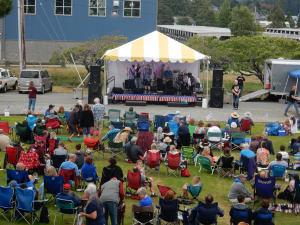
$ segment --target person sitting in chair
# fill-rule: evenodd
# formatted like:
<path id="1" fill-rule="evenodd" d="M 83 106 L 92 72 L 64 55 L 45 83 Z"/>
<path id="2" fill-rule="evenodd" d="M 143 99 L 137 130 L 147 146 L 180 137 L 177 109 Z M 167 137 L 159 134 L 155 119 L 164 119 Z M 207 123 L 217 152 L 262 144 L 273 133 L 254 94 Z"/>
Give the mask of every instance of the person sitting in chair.
<path id="1" fill-rule="evenodd" d="M 288 163 L 282 159 L 282 155 L 281 153 L 277 153 L 276 156 L 276 161 L 274 161 L 270 162 L 269 167 L 268 165 L 268 170 L 272 170 L 272 166 L 275 165 L 281 165 L 287 167 L 288 167 Z"/>
<path id="2" fill-rule="evenodd" d="M 109 130 L 106 134 L 101 140 L 102 142 L 109 138 L 110 141 L 113 142 L 113 140 L 117 134 L 121 132 L 123 130 L 116 128 L 115 129 L 113 125 L 109 125 Z"/>
<path id="3" fill-rule="evenodd" d="M 188 193 L 187 189 L 189 184 L 187 183 L 186 182 L 183 186 L 183 190 L 182 195 L 177 198 L 180 198 L 185 199 L 189 199 L 188 194 Z M 198 176 L 194 176 L 192 180 L 193 184 L 193 186 L 201 186 L 200 177 Z"/>
<path id="4" fill-rule="evenodd" d="M 68 152 L 69 151 L 65 148 L 65 144 L 62 142 L 60 142 L 57 149 L 54 150 L 54 154 L 57 155 L 63 155 L 67 156 Z"/>
<path id="5" fill-rule="evenodd" d="M 6 147 L 11 147 L 11 141 L 9 137 L 5 135 L 4 136 L 4 132 L 3 129 L 0 129 L 0 151 L 4 151 L 4 152 L 6 151 Z"/>
<path id="6" fill-rule="evenodd" d="M 246 198 L 244 194 L 239 194 L 237 197 L 238 204 L 231 206 L 231 208 L 229 214 L 231 217 L 230 221 L 235 225 L 236 225 L 240 222 L 242 222 L 242 221 L 250 224 L 252 219 L 252 210 L 249 206 L 245 205 L 246 201 Z M 239 212 L 237 213 L 233 212 L 235 211 Z M 247 216 L 244 214 L 247 213 Z"/>
<path id="7" fill-rule="evenodd" d="M 78 194 L 77 198 L 73 196 L 74 192 L 71 193 L 73 194 L 69 194 L 72 192 L 70 192 L 71 188 L 70 184 L 64 184 L 62 189 L 62 193 L 59 193 L 56 197 L 56 199 L 69 200 L 70 200 L 74 203 L 74 207 L 78 207 L 81 206 L 81 198 Z"/>
<path id="8" fill-rule="evenodd" d="M 144 156 L 144 152 L 142 150 L 137 144 L 137 137 L 133 137 L 131 140 L 131 145 L 128 151 L 128 158 L 134 163 L 135 163 Z"/>
<path id="9" fill-rule="evenodd" d="M 170 144 L 172 141 L 172 139 L 168 137 L 164 138 L 163 142 L 158 145 L 158 146 L 159 151 L 160 149 L 161 157 L 165 157 L 170 150 Z"/>
<path id="10" fill-rule="evenodd" d="M 262 214 L 266 215 L 267 214 L 271 215 L 272 213 L 273 212 L 269 210 L 270 202 L 269 200 L 265 199 L 263 199 L 261 203 L 261 208 L 255 211 L 254 211 L 253 215 L 254 225 L 273 225 L 274 223 L 271 218 L 265 219 L 267 218 L 261 219 L 258 216 L 258 214 Z"/>
<path id="11" fill-rule="evenodd" d="M 47 124 L 47 119 L 55 119 L 55 117 L 60 124 L 61 124 L 61 119 L 58 115 L 57 117 L 57 113 L 56 115 L 54 110 L 50 110 L 50 115 L 47 115 L 45 118 Z"/>
<path id="12" fill-rule="evenodd" d="M 147 178 L 142 174 L 141 173 L 140 185 L 141 187 L 145 187 L 149 186 L 151 193 L 151 197 L 156 197 L 159 195 L 155 194 L 153 187 L 154 185 L 153 183 L 153 179 L 151 178 Z M 140 172 L 140 167 L 138 166 L 134 166 L 133 168 L 133 172 L 135 173 Z"/>
<path id="13" fill-rule="evenodd" d="M 242 126 L 243 120 L 245 121 L 246 120 L 250 120 L 250 129 L 253 125 L 254 127 L 254 123 L 252 119 L 251 118 L 252 115 L 248 110 L 245 114 L 244 112 L 245 117 L 243 117 L 240 121 L 241 128 L 243 125 Z"/>

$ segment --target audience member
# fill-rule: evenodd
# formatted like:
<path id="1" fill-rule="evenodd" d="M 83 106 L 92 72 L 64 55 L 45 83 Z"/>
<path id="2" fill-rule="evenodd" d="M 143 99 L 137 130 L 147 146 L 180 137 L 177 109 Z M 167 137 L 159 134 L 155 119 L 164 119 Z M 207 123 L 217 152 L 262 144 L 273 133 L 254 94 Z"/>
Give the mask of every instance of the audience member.
<path id="1" fill-rule="evenodd" d="M 137 190 L 137 193 L 141 201 L 140 202 L 138 205 L 142 207 L 149 206 L 153 206 L 151 198 L 147 195 L 147 193 L 146 188 L 142 187 Z M 143 223 L 144 223 L 152 219 L 153 217 L 153 213 L 143 212 L 141 213 L 135 213 L 134 217 L 139 221 Z"/>
<path id="2" fill-rule="evenodd" d="M 115 143 L 121 143 L 122 141 L 123 145 L 124 146 L 126 145 L 124 144 L 128 142 L 128 139 L 130 132 L 133 132 L 130 127 L 125 127 L 122 131 L 117 134 L 113 141 Z"/>
<path id="3" fill-rule="evenodd" d="M 75 146 L 76 150 L 73 154 L 76 155 L 76 159 L 75 163 L 78 167 L 79 171 L 81 169 L 84 164 L 85 158 L 84 160 L 85 152 L 83 151 L 81 151 L 81 144 L 78 144 Z"/>
<path id="4" fill-rule="evenodd" d="M 57 113 L 56 115 L 54 110 L 50 110 L 50 114 L 45 117 L 46 122 L 47 124 L 47 119 L 55 119 L 55 117 L 60 124 L 61 124 L 61 119 L 58 115 L 57 117 Z"/>
<path id="5" fill-rule="evenodd" d="M 122 132 L 122 130 L 117 128 L 113 128 L 115 127 L 113 125 L 109 125 L 109 130 L 106 134 L 102 139 L 101 141 L 103 141 L 101 142 L 105 141 L 108 137 L 110 141 L 113 142 L 114 139 L 118 133 Z"/>
<path id="6" fill-rule="evenodd" d="M 102 225 L 107 224 L 105 220 L 104 214 L 105 210 L 103 204 L 98 197 L 96 192 L 96 188 L 94 184 L 89 184 L 85 191 L 84 192 L 86 195 L 88 199 L 88 202 L 86 208 L 86 212 L 80 212 L 80 216 L 82 217 L 86 217 L 86 225 L 93 225 L 97 224 Z"/>
<path id="7" fill-rule="evenodd" d="M 216 166 L 215 160 L 216 162 L 219 158 L 219 156 L 213 157 L 210 155 L 210 151 L 211 152 L 209 147 L 204 147 L 203 149 L 202 156 L 208 157 L 211 161 L 211 166 Z"/>
<path id="8" fill-rule="evenodd" d="M 211 124 L 213 125 L 208 129 L 207 133 L 221 133 L 221 131 L 219 127 L 214 123 L 215 124 Z M 209 142 L 215 143 L 220 142 L 221 138 L 222 137 L 210 137 L 208 138 Z"/>
<path id="9" fill-rule="evenodd" d="M 189 184 L 187 183 L 186 182 L 183 186 L 183 191 L 181 196 L 179 196 L 180 198 L 185 199 L 189 199 L 188 194 L 188 193 L 187 189 Z M 200 177 L 198 176 L 194 176 L 192 180 L 193 184 L 193 186 L 201 186 Z"/>
<path id="10" fill-rule="evenodd" d="M 101 186 L 101 188 L 98 193 L 98 197 L 99 196 L 105 210 L 104 217 L 108 224 L 108 216 L 110 216 L 111 221 L 111 225 L 117 225 L 118 206 L 122 204 L 125 194 L 124 195 L 123 185 L 120 181 L 113 177 L 113 178 Z"/>
<path id="11" fill-rule="evenodd" d="M 91 149 L 86 149 L 84 153 L 85 160 L 83 161 L 85 161 L 88 156 L 92 157 L 93 158 L 92 152 Z M 85 165 L 85 162 L 84 163 Z"/>
<path id="12" fill-rule="evenodd" d="M 149 186 L 151 193 L 151 197 L 156 197 L 159 195 L 155 194 L 153 187 L 155 185 L 153 184 L 153 180 L 150 176 L 150 178 L 146 178 L 143 174 L 141 174 L 140 185 L 141 187 L 145 187 Z M 133 167 L 133 171 L 134 173 L 138 172 L 141 172 L 139 166 L 135 166 Z"/>
<path id="13" fill-rule="evenodd" d="M 95 183 L 98 177 L 96 170 L 96 168 L 93 164 L 94 160 L 94 158 L 90 156 L 89 155 L 86 159 L 86 164 L 83 165 L 81 169 L 81 174 L 92 174 L 92 176 L 94 180 Z"/>
<path id="14" fill-rule="evenodd" d="M 263 141 L 262 139 L 259 143 L 259 147 L 261 146 L 261 142 L 264 141 L 268 144 L 267 145 L 266 149 L 268 149 L 270 153 L 271 154 L 275 155 L 275 154 L 272 141 L 270 140 L 268 140 L 268 135 L 269 134 L 265 133 L 263 135 Z"/>
<path id="15" fill-rule="evenodd" d="M 274 161 L 270 162 L 269 166 L 268 167 L 269 170 L 272 170 L 272 166 L 275 165 L 281 165 L 287 167 L 288 167 L 288 163 L 282 159 L 282 155 L 281 153 L 277 153 L 276 156 L 276 161 Z"/>
<path id="16" fill-rule="evenodd" d="M 68 161 L 62 163 L 60 167 L 58 172 L 60 172 L 61 169 L 69 170 L 73 170 L 74 168 L 75 172 L 75 174 L 78 178 L 80 176 L 79 169 L 78 171 L 78 167 L 75 163 L 76 159 L 76 155 L 72 154 L 70 154 L 69 159 Z"/>
<path id="17" fill-rule="evenodd" d="M 16 171 L 25 171 L 25 165 L 22 163 L 17 163 L 16 167 Z M 28 179 L 31 181 L 33 181 L 33 176 L 32 175 L 28 175 Z"/>
<path id="18" fill-rule="evenodd" d="M 243 145 L 243 149 L 240 153 L 240 157 L 239 160 L 241 163 L 241 156 L 243 155 L 248 158 L 255 157 L 255 153 L 249 149 L 249 145 L 247 143 Z"/>
<path id="19" fill-rule="evenodd" d="M 291 132 L 294 133 L 299 133 L 297 123 L 297 121 L 294 115 L 291 115 L 289 121 L 290 119 L 291 128 Z"/>
<path id="20" fill-rule="evenodd" d="M 108 159 L 109 165 L 103 168 L 103 170 L 101 180 L 101 184 L 99 185 L 103 185 L 106 182 L 110 180 L 111 178 L 115 177 L 122 182 L 123 182 L 123 172 L 121 168 L 122 167 L 116 166 L 117 162 L 115 158 L 112 157 Z"/>
<path id="21" fill-rule="evenodd" d="M 261 203 L 261 208 L 255 211 L 254 211 L 253 215 L 254 225 L 274 225 L 274 223 L 271 218 L 265 219 L 267 218 L 261 219 L 261 216 L 258 215 L 261 214 L 272 214 L 272 211 L 269 210 L 269 206 L 270 206 L 269 200 L 265 199 L 263 199 Z"/>
<path id="22" fill-rule="evenodd" d="M 90 109 L 90 107 L 88 103 L 84 104 L 83 110 L 84 111 L 80 112 L 80 108 L 78 114 L 80 121 L 80 127 L 82 128 L 83 132 L 83 138 L 87 138 L 85 137 L 91 138 L 91 132 L 90 134 L 91 129 L 94 125 L 94 118 L 93 113 Z"/>
<path id="23" fill-rule="evenodd" d="M 148 151 L 152 152 L 153 153 L 160 152 L 158 149 L 156 144 L 154 143 L 151 144 L 151 149 L 149 150 L 144 153 L 143 157 L 146 162 L 147 158 L 147 155 Z"/>
<path id="24" fill-rule="evenodd" d="M 65 146 L 64 142 L 60 142 L 58 145 L 58 148 L 54 150 L 54 154 L 57 155 L 63 155 L 67 156 L 68 152 L 68 151 L 65 147 Z"/>
<path id="25" fill-rule="evenodd" d="M 32 153 L 34 152 L 38 154 L 40 163 L 45 163 L 45 159 L 44 156 L 46 155 L 49 159 L 50 157 L 50 155 L 49 154 L 45 154 L 45 144 L 43 140 L 39 140 L 36 144 L 31 145 L 28 150 L 27 153 Z"/>
<path id="26" fill-rule="evenodd" d="M 296 190 L 295 185 L 295 180 L 299 180 L 299 175 L 298 173 L 294 173 L 292 174 L 292 178 L 289 183 L 289 184 L 283 192 L 282 192 L 284 197 L 283 199 L 287 200 L 288 201 L 292 201 L 293 199 L 294 194 Z M 280 196 L 282 195 L 280 192 L 278 195 L 279 200 L 281 198 Z"/>
<path id="27" fill-rule="evenodd" d="M 186 126 L 185 121 L 181 121 L 179 122 L 178 135 L 181 134 L 179 133 L 185 134 L 189 133 L 189 129 L 187 125 Z"/>
<path id="28" fill-rule="evenodd" d="M 169 136 L 174 135 L 174 133 L 170 131 L 170 127 L 169 126 L 165 126 L 163 129 L 162 134 L 162 139 L 164 139 L 166 135 Z"/>
<path id="29" fill-rule="evenodd" d="M 129 110 L 129 112 L 133 112 L 134 111 L 133 107 L 130 107 Z M 123 116 L 124 119 L 126 117 L 126 113 L 124 113 Z M 135 117 L 136 118 L 138 118 L 138 114 L 136 112 Z"/>
<path id="30" fill-rule="evenodd" d="M 9 144 L 11 144 L 11 141 L 9 137 L 5 135 L 4 136 L 4 132 L 3 129 L 0 129 L 0 151 L 6 151 L 6 147 L 13 147 Z"/>
<path id="31" fill-rule="evenodd" d="M 144 153 L 141 148 L 137 145 L 137 137 L 133 137 L 131 140 L 131 145 L 128 151 L 128 158 L 134 163 L 136 163 L 136 161 L 142 158 L 144 154 Z"/>
<path id="32" fill-rule="evenodd" d="M 231 126 L 229 130 L 229 135 L 231 138 L 231 134 L 234 133 L 241 133 L 241 130 L 238 128 L 236 123 L 234 121 L 233 123 L 232 121 Z"/>
<path id="33" fill-rule="evenodd" d="M 229 132 L 230 130 L 230 125 L 228 124 L 226 124 L 224 130 L 222 130 L 222 135 L 225 140 L 229 140 L 230 138 Z"/>
<path id="34" fill-rule="evenodd" d="M 239 126 L 240 128 L 239 115 L 236 113 L 238 112 L 234 112 L 233 114 L 232 112 L 230 117 L 228 117 L 227 121 L 227 125 L 228 123 L 231 128 L 232 123 L 235 122 L 238 128 Z"/>
<path id="35" fill-rule="evenodd" d="M 72 138 L 77 134 L 78 134 L 77 125 L 79 125 L 78 108 L 76 107 L 74 107 L 72 112 L 70 112 L 67 122 L 69 129 L 69 133 L 70 137 L 67 139 L 71 142 L 73 142 Z"/>
<path id="36" fill-rule="evenodd" d="M 288 119 L 286 119 L 284 124 L 282 125 L 284 126 L 282 126 L 285 131 L 285 136 L 287 136 L 292 135 L 291 128 L 290 120 Z"/>
<path id="37" fill-rule="evenodd" d="M 300 148 L 300 136 L 298 136 L 297 141 L 293 144 L 292 149 L 292 153 L 294 154 L 298 154 L 296 153 L 300 152 L 299 150 Z"/>
<path id="38" fill-rule="evenodd" d="M 163 141 L 163 142 L 158 145 L 158 149 L 160 150 L 161 156 L 161 157 L 165 157 L 165 156 L 170 150 L 170 144 L 172 141 L 172 139 L 168 137 L 165 137 Z"/>
<path id="39" fill-rule="evenodd" d="M 101 140 L 101 134 L 103 127 L 105 113 L 105 109 L 104 105 L 100 104 L 100 100 L 99 98 L 95 98 L 94 101 L 95 105 L 92 108 L 92 110 L 94 118 L 93 138 L 95 139 L 96 137 L 96 133 L 98 129 L 98 139 Z"/>
<path id="40" fill-rule="evenodd" d="M 228 196 L 230 202 L 234 203 L 238 203 L 238 198 L 237 200 L 238 195 L 243 194 L 245 195 L 246 199 L 245 198 L 245 203 L 250 203 L 254 198 L 251 194 L 251 192 L 246 188 L 244 184 L 246 181 L 247 176 L 243 174 L 240 174 L 235 180 L 233 184 L 231 186 Z"/>
<path id="41" fill-rule="evenodd" d="M 50 135 L 49 139 L 54 140 L 55 140 L 55 148 L 59 148 L 58 147 L 60 140 L 58 137 L 57 139 L 56 132 L 52 131 L 50 134 Z"/>
<path id="42" fill-rule="evenodd" d="M 57 113 L 54 109 L 55 106 L 51 104 L 50 104 L 48 109 L 46 110 L 44 116 L 44 120 L 46 117 L 46 116 L 50 115 L 50 111 L 53 110 L 54 111 L 54 115 L 57 115 Z"/>
<path id="43" fill-rule="evenodd" d="M 250 224 L 252 219 L 252 209 L 244 203 L 246 203 L 246 198 L 244 194 L 239 194 L 237 197 L 238 204 L 231 206 L 231 208 L 229 214 L 231 218 L 230 220 L 233 224 L 237 224 L 240 222 L 245 222 Z M 236 213 L 234 212 L 235 210 L 236 212 Z"/>
<path id="44" fill-rule="evenodd" d="M 258 148 L 256 155 L 257 155 L 257 163 L 264 166 L 269 164 L 270 157 L 270 153 L 269 152 L 266 148 L 267 147 L 267 143 L 264 141 L 262 141 L 261 146 L 261 148 Z"/>
<path id="45" fill-rule="evenodd" d="M 250 123 L 250 129 L 253 125 L 254 127 L 254 123 L 252 119 L 251 118 L 252 114 L 248 111 L 245 113 L 244 114 L 245 118 L 244 116 L 240 121 L 240 126 L 243 126 L 242 123 L 243 120 L 251 120 Z"/>
<path id="46" fill-rule="evenodd" d="M 209 143 L 208 139 L 206 136 L 203 140 L 203 141 L 200 142 L 199 145 L 197 153 L 197 155 L 200 154 L 202 154 L 202 152 L 204 148 L 205 147 L 209 147 L 209 148 L 211 147 L 211 143 Z M 210 155 L 213 157 L 213 155 L 211 151 Z"/>
<path id="47" fill-rule="evenodd" d="M 256 154 L 259 144 L 260 143 L 256 140 L 256 136 L 254 135 L 252 135 L 251 138 L 250 145 L 249 149 L 255 153 Z"/>
<path id="48" fill-rule="evenodd" d="M 56 170 L 53 166 L 47 166 L 45 172 L 45 176 L 48 176 L 55 177 L 59 176 Z M 41 199 L 44 199 L 44 181 L 43 181 L 39 188 L 38 192 L 41 197 Z"/>
<path id="49" fill-rule="evenodd" d="M 284 160 L 288 160 L 289 159 L 289 155 L 285 150 L 285 146 L 284 145 L 280 145 L 280 152 L 278 153 L 282 154 L 282 159 Z"/>
<path id="50" fill-rule="evenodd" d="M 174 191 L 170 190 L 168 190 L 165 195 L 164 198 L 165 200 L 170 201 L 168 200 L 173 200 L 175 198 L 174 193 Z"/>
<path id="51" fill-rule="evenodd" d="M 81 201 L 80 203 L 81 198 L 80 196 L 73 192 L 72 193 L 72 194 L 76 194 L 77 196 L 77 198 L 70 194 L 71 187 L 70 184 L 64 184 L 62 189 L 62 193 L 59 193 L 56 197 L 56 199 L 70 200 L 73 201 L 75 207 L 81 206 Z"/>

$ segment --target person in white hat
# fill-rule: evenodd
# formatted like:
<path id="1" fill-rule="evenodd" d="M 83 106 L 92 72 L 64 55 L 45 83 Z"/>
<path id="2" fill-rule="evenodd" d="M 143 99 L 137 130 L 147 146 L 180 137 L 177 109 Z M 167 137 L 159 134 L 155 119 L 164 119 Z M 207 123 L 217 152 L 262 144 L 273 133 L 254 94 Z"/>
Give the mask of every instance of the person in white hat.
<path id="1" fill-rule="evenodd" d="M 229 135 L 231 138 L 231 134 L 234 133 L 241 133 L 241 130 L 238 128 L 236 123 L 234 122 L 232 122 L 231 127 L 229 129 Z"/>
<path id="2" fill-rule="evenodd" d="M 244 112 L 244 116 L 240 121 L 240 126 L 243 127 L 243 123 L 249 123 L 249 119 L 250 121 L 250 129 L 253 125 L 254 127 L 254 123 L 252 119 L 251 118 L 252 115 L 248 110 L 245 114 Z"/>
<path id="3" fill-rule="evenodd" d="M 128 141 L 128 137 L 131 131 L 132 132 L 133 132 L 130 127 L 125 127 L 121 132 L 117 134 L 113 141 L 114 143 L 118 143 L 122 142 L 123 143 L 123 147 Z"/>
<path id="4" fill-rule="evenodd" d="M 170 144 L 172 141 L 172 139 L 171 138 L 167 136 L 168 137 L 164 138 L 163 142 L 158 145 L 158 149 L 160 150 L 161 156 L 163 158 L 164 158 L 166 153 L 170 151 Z"/>
<path id="5" fill-rule="evenodd" d="M 236 113 L 238 112 L 235 112 L 231 113 L 230 118 L 229 116 L 227 120 L 227 124 L 229 124 L 230 128 L 233 121 L 234 122 L 237 124 L 237 127 L 240 127 L 239 116 L 240 115 Z"/>

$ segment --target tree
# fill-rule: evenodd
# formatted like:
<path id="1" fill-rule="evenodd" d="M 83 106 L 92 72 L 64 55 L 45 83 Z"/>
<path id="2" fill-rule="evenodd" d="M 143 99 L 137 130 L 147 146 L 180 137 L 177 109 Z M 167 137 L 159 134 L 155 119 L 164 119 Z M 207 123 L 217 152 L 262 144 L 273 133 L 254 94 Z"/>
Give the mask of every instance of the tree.
<path id="1" fill-rule="evenodd" d="M 0 18 L 4 18 L 6 16 L 10 14 L 13 8 L 13 1 L 11 0 L 0 0 Z"/>
<path id="2" fill-rule="evenodd" d="M 297 24 L 297 28 L 300 28 L 300 13 L 298 16 Z"/>
<path id="3" fill-rule="evenodd" d="M 230 7 L 231 9 L 235 7 L 235 6 L 239 6 L 239 4 L 238 0 L 230 0 Z"/>
<path id="4" fill-rule="evenodd" d="M 291 12 L 290 12 L 287 14 L 286 21 L 290 23 L 290 27 L 293 28 L 295 27 L 295 22 L 291 14 Z"/>
<path id="5" fill-rule="evenodd" d="M 285 14 L 282 8 L 282 6 L 279 0 L 274 4 L 274 5 L 272 9 L 271 15 L 270 13 L 267 20 L 272 22 L 269 27 L 274 28 L 281 28 L 286 27 L 285 22 Z"/>
<path id="6" fill-rule="evenodd" d="M 192 24 L 189 19 L 190 18 L 184 17 L 180 18 L 179 18 L 176 23 L 178 25 L 192 25 Z"/>
<path id="7" fill-rule="evenodd" d="M 162 4 L 169 8 L 171 11 L 171 16 L 186 16 L 188 12 L 187 9 L 189 5 L 187 0 L 159 0 L 158 3 L 158 4 Z"/>
<path id="8" fill-rule="evenodd" d="M 237 6 L 233 8 L 232 12 L 233 16 L 232 21 L 229 25 L 229 27 L 233 36 L 251 36 L 256 35 L 258 31 L 262 31 L 262 29 L 260 25 L 254 23 L 254 18 L 250 10 L 245 6 L 240 7 L 240 8 Z"/>
<path id="9" fill-rule="evenodd" d="M 163 4 L 158 4 L 158 10 L 157 21 L 157 25 L 173 25 L 174 23 L 174 18 L 172 16 L 172 12 L 169 7 L 168 7 Z"/>
<path id="10" fill-rule="evenodd" d="M 217 26 L 222 27 L 228 27 L 232 20 L 232 15 L 230 9 L 230 4 L 229 0 L 225 0 L 222 5 L 220 9 L 220 11 L 216 18 L 217 24 Z"/>
<path id="11" fill-rule="evenodd" d="M 127 41 L 127 38 L 122 35 L 117 35 L 115 34 L 111 36 L 106 35 L 100 38 L 98 37 L 92 37 L 90 42 L 89 41 L 84 44 L 78 46 L 74 46 L 70 48 L 65 50 L 61 47 L 57 50 L 52 53 L 52 57 L 50 59 L 50 64 L 61 64 L 64 60 L 64 55 L 68 61 L 72 62 L 71 54 L 76 62 L 84 66 L 87 71 L 90 72 L 90 66 L 95 59 L 102 57 L 107 50 L 115 48 L 123 44 Z"/>
<path id="12" fill-rule="evenodd" d="M 197 8 L 197 12 L 195 16 L 195 20 L 198 26 L 214 26 L 215 24 L 215 12 L 213 11 L 213 7 L 210 1 L 208 0 L 202 0 L 198 1 L 194 1 L 198 4 L 196 6 Z"/>

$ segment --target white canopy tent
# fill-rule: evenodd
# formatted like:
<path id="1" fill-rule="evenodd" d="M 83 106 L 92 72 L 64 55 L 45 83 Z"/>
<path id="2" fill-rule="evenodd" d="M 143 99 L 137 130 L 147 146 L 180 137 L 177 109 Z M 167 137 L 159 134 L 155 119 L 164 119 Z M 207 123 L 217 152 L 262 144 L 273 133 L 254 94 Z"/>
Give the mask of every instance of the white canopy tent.
<path id="1" fill-rule="evenodd" d="M 157 31 L 155 31 L 112 50 L 108 50 L 101 58 L 105 60 L 104 75 L 104 90 L 107 91 L 106 83 L 107 79 L 111 79 L 114 75 L 115 78 L 115 87 L 122 87 L 124 82 L 127 77 L 127 72 L 131 65 L 139 62 L 142 68 L 148 64 L 150 64 L 153 72 L 163 63 L 167 66 L 171 66 L 171 70 L 175 70 L 191 72 L 192 74 L 200 79 L 200 60 L 203 60 L 203 80 L 204 78 L 204 70 L 207 74 L 207 95 L 208 93 L 208 80 L 209 56 L 204 55 L 190 48 L 183 44 L 172 39 Z M 109 87 L 112 88 L 114 84 L 109 82 Z"/>

